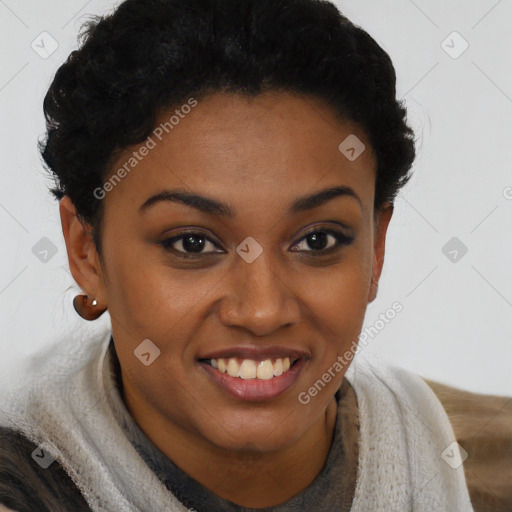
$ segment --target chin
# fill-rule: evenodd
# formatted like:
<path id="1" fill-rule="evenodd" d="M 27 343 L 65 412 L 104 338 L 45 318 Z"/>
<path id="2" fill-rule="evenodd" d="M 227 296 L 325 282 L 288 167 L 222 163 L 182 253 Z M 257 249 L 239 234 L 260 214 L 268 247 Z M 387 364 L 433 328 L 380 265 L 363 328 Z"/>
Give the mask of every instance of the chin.
<path id="1" fill-rule="evenodd" d="M 281 450 L 294 443 L 301 436 L 300 428 L 296 423 L 292 426 L 282 419 L 276 419 L 271 422 L 269 417 L 269 424 L 252 422 L 252 427 L 247 427 L 247 420 L 242 425 L 235 422 L 223 423 L 229 425 L 223 428 L 222 424 L 218 424 L 215 429 L 215 433 L 210 430 L 206 436 L 209 442 L 224 450 L 239 452 L 271 452 Z M 304 432 L 308 428 L 304 426 Z"/>

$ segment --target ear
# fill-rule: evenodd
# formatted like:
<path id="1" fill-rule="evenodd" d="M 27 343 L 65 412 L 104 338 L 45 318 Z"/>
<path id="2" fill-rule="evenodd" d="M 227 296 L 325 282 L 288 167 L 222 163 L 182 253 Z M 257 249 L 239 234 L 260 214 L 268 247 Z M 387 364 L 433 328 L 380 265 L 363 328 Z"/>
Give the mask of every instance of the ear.
<path id="1" fill-rule="evenodd" d="M 385 248 L 385 240 L 388 226 L 392 216 L 394 207 L 392 203 L 385 203 L 381 209 L 377 212 L 375 222 L 376 225 L 374 235 L 374 252 L 372 264 L 371 281 L 368 299 L 368 303 L 372 302 L 377 296 L 378 285 L 384 262 Z"/>
<path id="2" fill-rule="evenodd" d="M 106 306 L 100 260 L 91 235 L 91 228 L 88 224 L 84 225 L 77 216 L 76 208 L 69 197 L 65 195 L 60 201 L 59 207 L 62 229 L 67 251 L 70 270 L 75 281 L 88 296 L 97 300 L 99 307 Z"/>

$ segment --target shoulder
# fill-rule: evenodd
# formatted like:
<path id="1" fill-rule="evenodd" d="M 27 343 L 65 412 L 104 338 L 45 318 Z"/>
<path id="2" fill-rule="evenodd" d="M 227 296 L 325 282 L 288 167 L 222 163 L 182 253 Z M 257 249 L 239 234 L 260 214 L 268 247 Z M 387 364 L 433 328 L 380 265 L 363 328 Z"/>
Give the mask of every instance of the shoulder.
<path id="1" fill-rule="evenodd" d="M 469 392 L 423 378 L 433 391 L 443 406 L 450 420 L 457 441 L 468 454 L 463 466 L 471 499 L 476 512 L 503 512 L 512 510 L 512 397 L 495 396 Z"/>
<path id="2" fill-rule="evenodd" d="M 32 458 L 32 454 L 38 447 L 16 430 L 0 426 L 0 512 L 4 510 L 12 510 L 18 512 L 32 511 L 37 510 L 41 512 L 63 512 L 71 510 L 80 512 L 90 510 L 81 494 L 63 468 L 55 461 L 45 470 Z"/>

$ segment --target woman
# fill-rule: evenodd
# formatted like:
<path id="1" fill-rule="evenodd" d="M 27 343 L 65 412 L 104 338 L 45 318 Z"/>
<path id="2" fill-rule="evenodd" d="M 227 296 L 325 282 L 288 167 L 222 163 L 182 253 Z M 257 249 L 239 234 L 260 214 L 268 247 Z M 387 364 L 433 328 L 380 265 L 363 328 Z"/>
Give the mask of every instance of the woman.
<path id="1" fill-rule="evenodd" d="M 453 425 L 446 412 L 459 405 L 447 387 L 430 383 L 444 402 L 416 374 L 354 356 L 368 303 L 375 299 L 384 260 L 386 234 L 398 190 L 407 182 L 415 153 L 413 134 L 395 97 L 395 73 L 389 57 L 366 32 L 350 23 L 331 3 L 312 0 L 127 0 L 111 15 L 87 24 L 81 47 L 59 69 L 44 101 L 48 133 L 40 151 L 54 178 L 71 273 L 84 293 L 73 302 L 81 317 L 92 322 L 108 309 L 112 330 L 80 334 L 56 344 L 29 384 L 15 389 L 5 414 L 12 428 L 3 430 L 0 502 L 11 510 L 90 510 L 101 511 L 222 510 L 481 511 L 492 494 L 496 506 L 506 506 L 511 492 L 469 485 L 454 429 L 460 408 L 453 413 Z M 474 404 L 495 404 L 494 397 L 466 396 Z"/>

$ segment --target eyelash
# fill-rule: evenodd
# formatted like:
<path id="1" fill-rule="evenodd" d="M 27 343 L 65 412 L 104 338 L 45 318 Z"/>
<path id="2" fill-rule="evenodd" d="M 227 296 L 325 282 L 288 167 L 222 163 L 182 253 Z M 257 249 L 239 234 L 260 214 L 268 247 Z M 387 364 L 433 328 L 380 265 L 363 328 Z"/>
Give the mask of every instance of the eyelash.
<path id="1" fill-rule="evenodd" d="M 293 251 L 294 252 L 301 252 L 312 253 L 316 257 L 320 257 L 328 255 L 344 246 L 348 246 L 354 241 L 354 237 L 348 236 L 341 232 L 336 230 L 325 228 L 316 228 L 304 234 L 293 246 L 297 245 L 304 240 L 310 235 L 315 234 L 322 233 L 333 236 L 336 241 L 335 245 L 326 249 L 317 250 Z M 176 236 L 158 242 L 165 250 L 170 251 L 185 259 L 196 259 L 203 256 L 211 254 L 220 254 L 220 252 L 208 253 L 189 253 L 177 250 L 172 247 L 173 244 L 189 236 L 201 237 L 219 248 L 218 245 L 201 232 L 192 231 L 188 231 Z"/>

